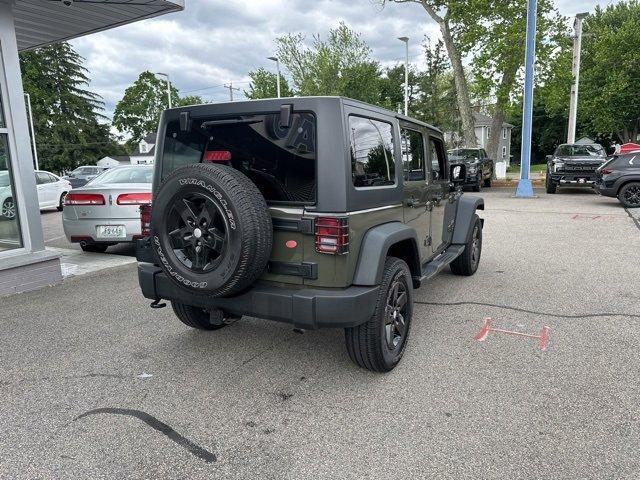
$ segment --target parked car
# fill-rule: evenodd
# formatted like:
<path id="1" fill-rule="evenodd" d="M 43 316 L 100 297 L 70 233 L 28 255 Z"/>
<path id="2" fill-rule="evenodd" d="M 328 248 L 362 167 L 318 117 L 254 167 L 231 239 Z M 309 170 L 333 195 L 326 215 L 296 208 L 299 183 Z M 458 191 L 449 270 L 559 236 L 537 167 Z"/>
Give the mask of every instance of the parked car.
<path id="1" fill-rule="evenodd" d="M 77 168 L 71 172 L 64 178 L 70 182 L 74 188 L 82 187 L 87 183 L 109 168 L 109 167 L 94 166 L 89 165 L 87 166 L 81 166 Z"/>
<path id="2" fill-rule="evenodd" d="M 139 282 L 144 296 L 153 300 L 152 307 L 162 307 L 161 299 L 169 300 L 178 319 L 193 329 L 215 330 L 225 326 L 227 319 L 247 315 L 291 323 L 301 329 L 344 328 L 348 354 L 360 367 L 379 372 L 392 370 L 403 356 L 412 321 L 414 291 L 428 280 L 449 265 L 456 275 L 473 275 L 479 266 L 482 244 L 482 221 L 475 211 L 485 209 L 481 197 L 465 197 L 460 189 L 451 185 L 465 180 L 465 165 L 449 166 L 442 131 L 424 123 L 356 100 L 334 97 L 306 97 L 181 107 L 163 112 L 159 127 L 160 144 L 156 155 L 150 237 L 138 242 Z"/>
<path id="3" fill-rule="evenodd" d="M 36 171 L 35 176 L 39 208 L 43 210 L 51 208 L 56 208 L 62 212 L 65 197 L 72 187 L 69 182 L 49 172 L 43 171 Z M 16 217 L 16 206 L 8 172 L 8 171 L 0 171 L 0 218 L 11 220 Z"/>
<path id="4" fill-rule="evenodd" d="M 489 158 L 486 152 L 483 148 L 459 148 L 448 151 L 449 158 L 451 165 L 464 164 L 466 167 L 466 178 L 463 186 L 472 188 L 474 192 L 479 192 L 482 187 L 491 187 L 495 166 L 493 159 Z"/>
<path id="5" fill-rule="evenodd" d="M 586 187 L 593 187 L 597 179 L 596 170 L 606 161 L 607 157 L 605 149 L 600 144 L 562 144 L 557 147 L 553 155 L 547 155 L 546 192 L 550 194 L 555 194 L 559 186 Z"/>
<path id="6" fill-rule="evenodd" d="M 151 203 L 151 185 L 153 174 L 153 166 L 125 166 L 112 168 L 98 176 L 82 188 L 74 190 L 67 195 L 63 214 L 63 224 L 65 235 L 70 242 L 79 244 L 84 251 L 95 252 L 105 252 L 108 247 L 120 243 L 133 242 L 140 237 L 141 231 L 139 205 Z"/>
<path id="7" fill-rule="evenodd" d="M 604 164 L 597 170 L 598 179 L 597 184 L 597 190 L 601 195 L 618 198 L 624 207 L 629 208 L 640 208 L 640 150 L 636 152 L 619 155 L 615 155 Z"/>

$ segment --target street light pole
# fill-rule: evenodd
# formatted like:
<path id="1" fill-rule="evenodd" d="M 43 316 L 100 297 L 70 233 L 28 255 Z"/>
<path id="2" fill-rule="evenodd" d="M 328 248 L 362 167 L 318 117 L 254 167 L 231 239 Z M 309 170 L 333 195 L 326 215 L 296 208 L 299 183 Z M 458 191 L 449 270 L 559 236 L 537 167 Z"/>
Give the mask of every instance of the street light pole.
<path id="1" fill-rule="evenodd" d="M 35 167 L 36 170 L 39 170 L 39 163 L 37 151 L 33 118 L 31 102 L 30 98 L 30 94 L 25 93 L 27 103 L 27 107 L 29 116 L 30 130 L 33 149 L 33 155 Z"/>
<path id="2" fill-rule="evenodd" d="M 167 90 L 168 104 L 170 110 L 172 107 L 171 85 L 170 79 L 168 74 L 160 72 L 157 72 L 155 75 L 166 77 L 167 86 Z"/>
<path id="3" fill-rule="evenodd" d="M 405 103 L 404 112 L 405 116 L 408 116 L 409 96 L 409 70 L 408 72 L 409 64 L 409 37 L 398 37 L 399 40 L 405 43 L 405 94 L 404 92 L 405 99 Z"/>
<path id="4" fill-rule="evenodd" d="M 516 197 L 525 198 L 533 198 L 533 189 L 530 177 L 530 165 L 532 133 L 533 93 L 534 89 L 536 30 L 537 0 L 528 0 L 527 5 L 527 19 L 526 38 L 525 61 L 525 76 L 524 99 L 521 154 L 521 166 L 520 179 L 516 191 Z"/>
<path id="5" fill-rule="evenodd" d="M 569 121 L 567 140 L 567 143 L 571 144 L 575 143 L 578 98 L 581 56 L 582 30 L 582 25 L 584 18 L 588 16 L 588 13 L 581 13 L 576 15 L 574 23 L 574 28 L 575 34 L 574 38 L 572 72 L 574 80 L 571 90 L 570 102 Z"/>
<path id="6" fill-rule="evenodd" d="M 280 75 L 281 77 L 280 70 L 280 65 L 279 60 L 277 57 L 273 56 L 272 57 L 268 57 L 268 59 L 276 62 L 277 70 L 277 98 L 281 98 L 281 82 Z"/>

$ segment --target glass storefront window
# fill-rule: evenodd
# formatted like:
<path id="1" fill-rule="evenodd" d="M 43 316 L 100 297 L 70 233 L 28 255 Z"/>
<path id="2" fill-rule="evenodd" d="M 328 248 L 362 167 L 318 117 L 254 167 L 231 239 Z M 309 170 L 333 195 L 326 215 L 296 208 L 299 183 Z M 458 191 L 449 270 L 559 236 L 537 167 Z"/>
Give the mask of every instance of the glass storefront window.
<path id="1" fill-rule="evenodd" d="M 20 230 L 15 192 L 12 176 L 10 170 L 10 154 L 8 140 L 8 132 L 2 99 L 2 90 L 0 90 L 0 253 L 7 250 L 22 247 L 22 242 Z"/>

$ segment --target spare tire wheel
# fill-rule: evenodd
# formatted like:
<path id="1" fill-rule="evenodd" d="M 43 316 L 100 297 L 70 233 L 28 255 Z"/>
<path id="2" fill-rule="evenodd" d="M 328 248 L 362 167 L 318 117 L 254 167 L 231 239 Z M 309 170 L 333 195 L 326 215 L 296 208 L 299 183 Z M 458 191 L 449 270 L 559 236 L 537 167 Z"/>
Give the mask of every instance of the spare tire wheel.
<path id="1" fill-rule="evenodd" d="M 251 285 L 264 272 L 271 253 L 273 237 L 272 223 L 265 200 L 256 186 L 242 173 L 228 166 L 205 164 L 194 164 L 180 168 L 168 175 L 159 188 L 152 204 L 152 218 L 153 246 L 162 269 L 178 285 L 196 293 L 218 296 L 228 296 L 241 291 Z"/>

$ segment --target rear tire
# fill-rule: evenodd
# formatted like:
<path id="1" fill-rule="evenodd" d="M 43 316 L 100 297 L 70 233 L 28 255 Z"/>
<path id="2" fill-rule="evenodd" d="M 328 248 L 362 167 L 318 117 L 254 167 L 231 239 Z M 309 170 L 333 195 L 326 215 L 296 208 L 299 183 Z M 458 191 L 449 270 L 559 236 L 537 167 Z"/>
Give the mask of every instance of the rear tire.
<path id="1" fill-rule="evenodd" d="M 85 252 L 96 253 L 105 253 L 107 249 L 110 245 L 98 244 L 80 244 L 81 249 Z"/>
<path id="2" fill-rule="evenodd" d="M 620 190 L 618 194 L 618 198 L 624 207 L 629 208 L 640 208 L 640 182 L 631 182 L 624 185 Z"/>
<path id="3" fill-rule="evenodd" d="M 195 329 L 211 331 L 220 329 L 225 327 L 227 324 L 222 321 L 218 323 L 212 323 L 210 312 L 200 308 L 175 302 L 172 302 L 172 307 L 175 314 L 182 323 L 190 327 Z M 222 317 L 222 311 L 217 310 L 220 314 Z"/>
<path id="4" fill-rule="evenodd" d="M 387 257 L 385 264 L 382 281 L 379 291 L 373 316 L 369 321 L 361 325 L 345 329 L 345 337 L 348 353 L 353 362 L 363 368 L 376 372 L 387 372 L 395 368 L 402 358 L 408 339 L 413 309 L 413 287 L 411 274 L 407 265 L 403 260 L 393 257 Z"/>
<path id="5" fill-rule="evenodd" d="M 550 175 L 548 171 L 547 173 L 546 178 L 546 193 L 549 194 L 555 194 L 557 189 L 557 184 L 552 180 Z"/>
<path id="6" fill-rule="evenodd" d="M 450 264 L 451 271 L 456 275 L 465 276 L 471 276 L 477 271 L 480 261 L 482 246 L 482 224 L 478 215 L 476 214 L 473 221 L 471 234 L 465 245 L 463 253 Z"/>

